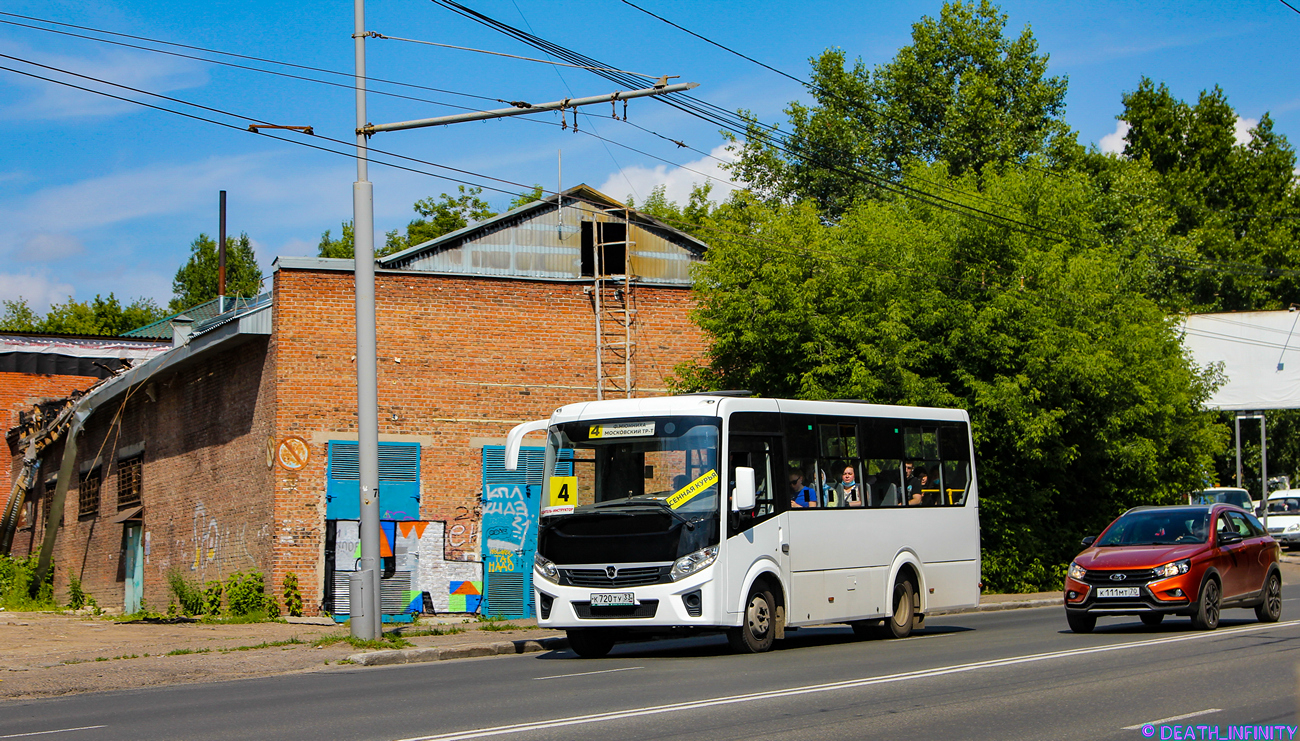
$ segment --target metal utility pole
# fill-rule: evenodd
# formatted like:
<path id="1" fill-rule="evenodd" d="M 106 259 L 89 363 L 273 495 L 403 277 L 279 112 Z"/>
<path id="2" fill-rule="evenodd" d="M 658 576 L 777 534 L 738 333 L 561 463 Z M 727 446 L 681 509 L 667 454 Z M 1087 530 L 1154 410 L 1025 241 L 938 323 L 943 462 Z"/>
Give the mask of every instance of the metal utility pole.
<path id="1" fill-rule="evenodd" d="M 1263 411 L 1247 413 L 1238 413 L 1235 418 L 1236 458 L 1236 482 L 1238 487 L 1243 487 L 1243 473 L 1241 427 L 1241 420 L 1259 419 L 1260 427 L 1261 465 L 1261 480 L 1262 524 L 1267 528 L 1268 505 L 1267 503 L 1269 494 L 1268 485 L 1266 419 Z"/>
<path id="2" fill-rule="evenodd" d="M 358 406 L 361 559 L 349 582 L 351 635 L 365 639 L 379 638 L 382 634 L 380 590 L 380 539 L 378 469 L 378 425 L 373 203 L 373 190 L 367 174 L 368 137 L 378 132 L 410 129 L 573 108 L 581 106 L 682 91 L 697 87 L 698 83 L 667 84 L 667 77 L 662 77 L 653 88 L 535 105 L 522 103 L 510 108 L 379 125 L 366 122 L 365 37 L 364 0 L 354 0 L 354 47 L 355 59 L 357 179 L 353 186 Z"/>
<path id="3" fill-rule="evenodd" d="M 357 179 L 353 186 L 356 343 L 356 367 L 357 371 L 361 560 L 349 583 L 351 636 L 368 640 L 381 638 L 382 622 L 380 591 L 380 539 L 378 467 L 377 343 L 376 338 L 374 260 L 373 190 L 368 178 L 368 135 L 363 131 L 366 126 L 366 89 L 364 0 L 354 0 L 354 44 L 355 58 Z"/>
<path id="4" fill-rule="evenodd" d="M 219 193 L 219 228 L 218 251 L 218 282 L 219 314 L 224 313 L 225 309 L 224 301 L 226 294 L 226 191 L 222 189 Z"/>

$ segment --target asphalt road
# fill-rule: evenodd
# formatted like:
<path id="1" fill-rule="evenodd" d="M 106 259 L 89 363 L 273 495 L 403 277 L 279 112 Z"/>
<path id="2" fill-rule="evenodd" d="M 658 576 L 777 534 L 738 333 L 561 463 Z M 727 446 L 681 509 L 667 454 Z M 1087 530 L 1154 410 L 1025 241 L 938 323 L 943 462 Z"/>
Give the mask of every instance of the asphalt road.
<path id="1" fill-rule="evenodd" d="M 93 739 L 455 739 L 492 738 L 523 741 L 593 739 L 1082 739 L 1209 738 L 1212 726 L 1221 739 L 1249 724 L 1251 738 L 1292 738 L 1288 729 L 1266 736 L 1253 726 L 1297 726 L 1297 668 L 1300 658 L 1300 586 L 1284 588 L 1283 622 L 1262 626 L 1247 609 L 1228 611 L 1218 632 L 1197 632 L 1181 617 L 1153 629 L 1127 618 L 1104 619 L 1091 636 L 1069 633 L 1061 607 L 931 617 L 924 632 L 907 640 L 855 640 L 847 627 L 801 629 L 768 655 L 733 656 L 720 636 L 622 645 L 604 660 L 588 661 L 560 652 L 386 667 L 332 669 L 317 673 L 0 704 L 0 739 L 27 738 L 54 741 Z"/>

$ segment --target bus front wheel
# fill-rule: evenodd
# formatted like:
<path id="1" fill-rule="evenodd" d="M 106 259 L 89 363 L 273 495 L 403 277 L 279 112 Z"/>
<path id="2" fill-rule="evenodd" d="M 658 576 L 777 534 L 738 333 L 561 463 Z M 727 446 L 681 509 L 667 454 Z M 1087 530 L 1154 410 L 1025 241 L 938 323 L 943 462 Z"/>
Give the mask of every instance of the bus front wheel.
<path id="1" fill-rule="evenodd" d="M 885 627 L 890 637 L 897 638 L 906 638 L 911 634 L 914 622 L 915 602 L 915 590 L 910 580 L 901 579 L 895 583 L 892 598 L 892 615 L 885 620 Z"/>
<path id="2" fill-rule="evenodd" d="M 574 629 L 567 631 L 569 646 L 579 657 L 586 659 L 594 659 L 603 657 L 609 653 L 615 643 L 615 638 L 612 632 L 599 629 Z"/>
<path id="3" fill-rule="evenodd" d="M 727 634 L 730 645 L 738 653 L 758 653 L 770 650 L 775 639 L 775 602 L 771 592 L 761 581 L 752 587 L 746 602 L 743 626 L 729 629 Z"/>

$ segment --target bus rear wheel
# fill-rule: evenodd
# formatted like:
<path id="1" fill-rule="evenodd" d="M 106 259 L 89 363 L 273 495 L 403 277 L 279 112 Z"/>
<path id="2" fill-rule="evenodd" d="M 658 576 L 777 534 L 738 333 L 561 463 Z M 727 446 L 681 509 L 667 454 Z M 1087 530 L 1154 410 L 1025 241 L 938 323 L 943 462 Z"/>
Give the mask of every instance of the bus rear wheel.
<path id="1" fill-rule="evenodd" d="M 594 659 L 603 657 L 609 653 L 615 643 L 615 637 L 613 633 L 607 630 L 595 629 L 573 629 L 567 631 L 569 646 L 579 657 L 586 659 Z"/>
<path id="2" fill-rule="evenodd" d="M 906 638 L 911 634 L 914 622 L 915 602 L 915 589 L 910 580 L 901 579 L 895 583 L 892 600 L 892 615 L 884 621 L 888 636 L 895 638 Z"/>
<path id="3" fill-rule="evenodd" d="M 775 602 L 771 592 L 761 581 L 752 587 L 746 602 L 743 626 L 727 630 L 728 639 L 733 650 L 739 653 L 761 653 L 771 649 L 775 636 Z"/>

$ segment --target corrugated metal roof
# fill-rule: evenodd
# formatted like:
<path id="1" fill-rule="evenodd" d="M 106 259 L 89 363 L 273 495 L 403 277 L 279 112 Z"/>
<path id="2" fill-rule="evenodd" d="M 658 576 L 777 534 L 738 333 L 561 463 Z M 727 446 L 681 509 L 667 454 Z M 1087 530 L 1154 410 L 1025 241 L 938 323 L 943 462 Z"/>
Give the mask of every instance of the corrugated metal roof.
<path id="1" fill-rule="evenodd" d="M 225 312 L 221 311 L 221 299 L 215 298 L 147 325 L 125 333 L 120 336 L 171 340 L 172 336 L 172 322 L 183 316 L 192 320 L 195 333 L 201 332 L 230 320 L 239 315 L 267 304 L 271 302 L 272 292 L 267 292 L 253 298 L 224 297 Z"/>
<path id="2" fill-rule="evenodd" d="M 380 268 L 446 273 L 550 279 L 582 279 L 584 274 L 582 246 L 584 222 L 626 223 L 630 226 L 629 240 L 634 244 L 628 258 L 635 280 L 674 285 L 690 285 L 689 264 L 702 259 L 708 245 L 656 219 L 635 211 L 625 214 L 621 203 L 587 186 L 581 184 L 562 193 L 520 207 L 378 260 Z"/>

